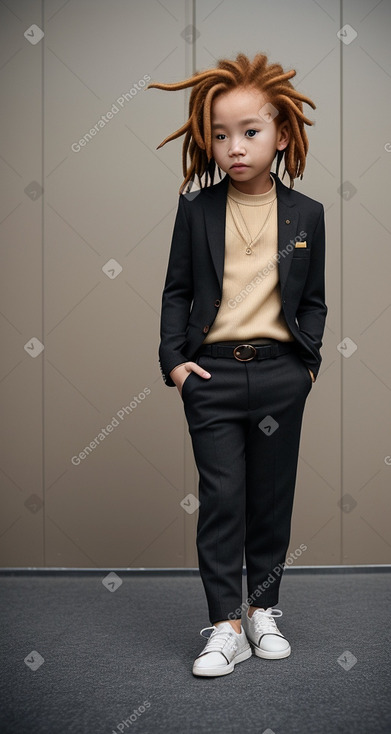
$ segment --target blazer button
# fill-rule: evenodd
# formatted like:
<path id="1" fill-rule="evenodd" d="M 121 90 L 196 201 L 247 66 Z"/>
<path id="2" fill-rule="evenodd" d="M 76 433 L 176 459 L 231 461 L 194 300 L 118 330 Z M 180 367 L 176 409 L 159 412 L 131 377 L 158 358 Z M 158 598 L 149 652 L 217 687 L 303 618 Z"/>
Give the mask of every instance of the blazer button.
<path id="1" fill-rule="evenodd" d="M 203 328 L 203 333 L 207 334 L 209 330 L 210 326 L 209 328 L 209 325 L 205 325 Z"/>
<path id="2" fill-rule="evenodd" d="M 215 302 L 215 304 L 214 304 L 216 308 L 220 307 L 221 303 L 221 302 L 218 298 Z"/>

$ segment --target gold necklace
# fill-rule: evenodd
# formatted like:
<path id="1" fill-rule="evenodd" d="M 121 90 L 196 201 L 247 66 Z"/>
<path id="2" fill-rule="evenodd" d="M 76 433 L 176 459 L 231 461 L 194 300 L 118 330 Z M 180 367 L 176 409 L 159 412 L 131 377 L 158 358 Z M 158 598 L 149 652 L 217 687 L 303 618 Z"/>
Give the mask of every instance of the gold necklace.
<path id="1" fill-rule="evenodd" d="M 247 232 L 250 241 L 248 241 L 241 228 L 238 221 L 233 212 L 231 201 L 231 197 L 228 195 L 228 202 L 232 218 L 235 224 L 237 230 L 239 234 L 242 238 L 246 244 L 245 253 L 247 255 L 253 254 L 252 248 L 256 242 L 261 236 L 263 231 L 267 224 L 271 215 L 276 198 L 272 201 L 269 207 L 269 211 L 263 224 L 260 230 L 256 236 L 252 238 L 242 214 L 239 207 L 239 204 L 235 201 L 237 211 L 244 226 Z"/>

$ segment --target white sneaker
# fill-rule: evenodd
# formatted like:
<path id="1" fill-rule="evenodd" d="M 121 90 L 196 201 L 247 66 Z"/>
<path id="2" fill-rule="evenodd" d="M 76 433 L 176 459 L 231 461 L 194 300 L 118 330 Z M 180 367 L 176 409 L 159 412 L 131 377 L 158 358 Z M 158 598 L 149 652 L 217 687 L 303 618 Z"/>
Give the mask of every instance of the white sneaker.
<path id="1" fill-rule="evenodd" d="M 281 633 L 277 627 L 274 618 L 282 616 L 282 611 L 268 607 L 265 612 L 261 609 L 256 609 L 250 619 L 247 610 L 243 620 L 243 625 L 248 639 L 252 644 L 256 656 L 266 659 L 278 659 L 288 657 L 291 653 L 291 648 L 289 642 Z"/>
<path id="2" fill-rule="evenodd" d="M 192 671 L 194 675 L 201 676 L 219 676 L 228 674 L 233 672 L 235 664 L 243 661 L 251 657 L 252 651 L 242 626 L 240 634 L 236 632 L 229 622 L 224 622 L 216 626 L 204 628 L 199 632 L 202 637 L 209 637 L 204 649 L 196 659 L 193 665 Z"/>

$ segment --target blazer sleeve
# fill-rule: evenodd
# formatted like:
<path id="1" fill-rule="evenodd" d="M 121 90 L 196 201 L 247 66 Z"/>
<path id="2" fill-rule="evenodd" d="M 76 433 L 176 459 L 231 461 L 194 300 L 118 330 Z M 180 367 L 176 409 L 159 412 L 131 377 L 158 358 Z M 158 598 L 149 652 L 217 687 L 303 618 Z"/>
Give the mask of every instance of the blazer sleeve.
<path id="1" fill-rule="evenodd" d="M 316 355 L 318 362 L 317 367 L 311 366 L 316 378 L 322 360 L 320 352 L 328 309 L 325 302 L 325 231 L 324 208 L 321 204 L 321 209 L 315 228 L 313 236 L 310 264 L 304 288 L 296 316 L 300 331 L 305 333 Z"/>
<path id="2" fill-rule="evenodd" d="M 185 209 L 186 199 L 184 195 L 180 195 L 173 232 L 166 276 L 162 299 L 160 326 L 159 364 L 165 383 L 169 386 L 176 386 L 169 376 L 170 371 L 176 366 L 188 360 L 184 352 L 190 311 L 193 298 L 193 282 L 191 236 L 191 229 Z"/>

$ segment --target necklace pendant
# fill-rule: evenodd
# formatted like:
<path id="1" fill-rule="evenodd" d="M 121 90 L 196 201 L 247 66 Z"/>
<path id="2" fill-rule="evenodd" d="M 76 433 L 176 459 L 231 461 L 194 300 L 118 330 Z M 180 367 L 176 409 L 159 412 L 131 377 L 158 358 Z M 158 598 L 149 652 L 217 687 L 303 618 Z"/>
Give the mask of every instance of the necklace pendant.
<path id="1" fill-rule="evenodd" d="M 252 249 L 249 247 L 247 247 L 245 251 L 246 255 L 251 255 L 252 253 Z"/>

